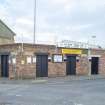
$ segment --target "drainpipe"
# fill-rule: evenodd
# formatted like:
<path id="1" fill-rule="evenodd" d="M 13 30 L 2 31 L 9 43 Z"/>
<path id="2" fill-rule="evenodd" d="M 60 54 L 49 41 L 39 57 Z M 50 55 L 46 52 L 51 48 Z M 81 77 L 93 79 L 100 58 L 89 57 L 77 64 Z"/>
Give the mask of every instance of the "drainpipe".
<path id="1" fill-rule="evenodd" d="M 91 53 L 91 49 L 89 47 L 88 50 L 88 75 L 90 78 L 91 74 L 91 56 L 90 58 Z"/>

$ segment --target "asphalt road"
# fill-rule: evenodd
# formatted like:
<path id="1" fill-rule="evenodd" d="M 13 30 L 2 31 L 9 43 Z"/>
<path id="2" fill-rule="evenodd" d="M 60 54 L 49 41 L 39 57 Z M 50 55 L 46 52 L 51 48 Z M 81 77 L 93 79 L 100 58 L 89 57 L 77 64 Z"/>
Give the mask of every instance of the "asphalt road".
<path id="1" fill-rule="evenodd" d="M 72 81 L 61 81 L 61 80 L 56 82 L 56 81 L 49 83 L 51 82 L 46 83 L 34 84 L 0 84 L 0 105 L 105 105 L 105 79 L 98 79 L 96 80 L 90 80 Z"/>

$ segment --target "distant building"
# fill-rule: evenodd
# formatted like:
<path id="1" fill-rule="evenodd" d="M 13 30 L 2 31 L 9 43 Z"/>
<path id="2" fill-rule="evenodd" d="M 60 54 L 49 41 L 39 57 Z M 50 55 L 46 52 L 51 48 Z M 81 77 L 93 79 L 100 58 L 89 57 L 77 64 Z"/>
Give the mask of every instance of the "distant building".
<path id="1" fill-rule="evenodd" d="M 0 20 L 0 44 L 9 44 L 14 43 L 14 38 L 15 34 L 4 22 Z"/>

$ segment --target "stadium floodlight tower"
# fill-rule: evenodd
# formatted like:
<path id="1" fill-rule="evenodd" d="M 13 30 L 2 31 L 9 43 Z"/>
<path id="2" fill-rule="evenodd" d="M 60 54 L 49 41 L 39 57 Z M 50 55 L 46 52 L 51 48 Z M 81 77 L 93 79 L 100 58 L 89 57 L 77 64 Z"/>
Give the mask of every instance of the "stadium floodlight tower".
<path id="1" fill-rule="evenodd" d="M 34 26 L 33 39 L 33 43 L 36 44 L 36 2 L 37 4 L 36 0 L 34 0 Z"/>

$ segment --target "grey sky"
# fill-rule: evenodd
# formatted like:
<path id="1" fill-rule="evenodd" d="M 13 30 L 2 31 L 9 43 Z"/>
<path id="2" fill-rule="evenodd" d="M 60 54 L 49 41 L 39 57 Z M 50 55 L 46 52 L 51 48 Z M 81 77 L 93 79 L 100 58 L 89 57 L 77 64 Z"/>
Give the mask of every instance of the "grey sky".
<path id="1" fill-rule="evenodd" d="M 37 0 L 37 20 L 36 37 L 38 42 L 46 42 L 50 43 L 54 42 L 55 39 L 59 41 L 60 40 L 65 39 L 69 40 L 82 41 L 84 42 L 85 41 L 91 40 L 92 43 L 92 39 L 91 37 L 92 35 L 96 35 L 97 36 L 96 39 L 97 44 L 103 45 L 104 47 L 105 31 L 105 0 Z M 14 30 L 17 35 L 16 40 L 17 42 L 21 42 L 22 34 L 25 42 L 32 42 L 33 40 L 33 1 L 35 0 L 1 0 L 0 3 L 0 16 L 3 21 Z"/>

